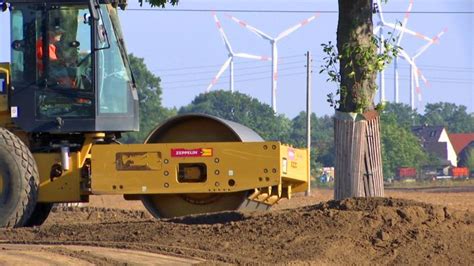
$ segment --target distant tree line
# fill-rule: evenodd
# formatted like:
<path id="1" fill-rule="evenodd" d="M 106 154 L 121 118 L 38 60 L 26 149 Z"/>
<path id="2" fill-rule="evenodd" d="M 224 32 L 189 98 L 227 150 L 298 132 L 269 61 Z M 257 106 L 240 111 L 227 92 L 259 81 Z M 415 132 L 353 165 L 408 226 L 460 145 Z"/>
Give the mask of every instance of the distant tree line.
<path id="1" fill-rule="evenodd" d="M 162 90 L 160 86 L 160 79 L 148 70 L 143 59 L 130 55 L 130 60 L 133 73 L 137 82 L 140 104 L 140 132 L 124 134 L 122 141 L 128 143 L 143 142 L 150 131 L 166 119 L 177 114 L 194 113 L 201 113 L 215 116 L 240 123 L 254 130 L 265 140 L 276 140 L 298 147 L 306 147 L 306 112 L 301 112 L 292 120 L 281 114 L 274 114 L 270 106 L 239 92 L 217 91 L 199 95 L 188 105 L 177 110 L 163 107 L 161 100 Z M 462 105 L 441 102 L 432 104 L 427 104 L 423 115 L 418 113 L 405 104 L 387 104 L 381 114 L 382 150 L 385 177 L 393 177 L 398 166 L 422 168 L 424 165 L 436 163 L 435 157 L 425 152 L 418 139 L 411 131 L 411 127 L 416 125 L 445 126 L 449 133 L 459 133 L 474 132 L 474 113 L 467 113 L 467 108 Z M 311 165 L 314 170 L 323 166 L 334 166 L 335 156 L 334 152 L 333 117 L 327 115 L 318 117 L 316 114 L 312 113 L 311 133 L 312 145 L 311 153 L 312 157 Z"/>

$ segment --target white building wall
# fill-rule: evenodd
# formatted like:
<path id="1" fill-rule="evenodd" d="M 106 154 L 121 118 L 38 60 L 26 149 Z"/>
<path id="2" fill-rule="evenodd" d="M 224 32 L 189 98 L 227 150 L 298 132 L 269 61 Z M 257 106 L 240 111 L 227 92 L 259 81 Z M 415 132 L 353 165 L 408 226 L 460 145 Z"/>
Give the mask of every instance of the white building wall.
<path id="1" fill-rule="evenodd" d="M 443 129 L 443 130 L 438 141 L 441 142 L 446 142 L 447 144 L 447 160 L 449 160 L 453 166 L 457 166 L 457 155 L 445 129 Z"/>

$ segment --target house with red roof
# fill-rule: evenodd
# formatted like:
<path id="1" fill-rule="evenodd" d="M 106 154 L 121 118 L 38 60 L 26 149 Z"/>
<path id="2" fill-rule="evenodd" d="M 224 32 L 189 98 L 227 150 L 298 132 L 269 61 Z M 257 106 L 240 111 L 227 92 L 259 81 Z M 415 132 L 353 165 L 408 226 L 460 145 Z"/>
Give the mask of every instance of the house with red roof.
<path id="1" fill-rule="evenodd" d="M 440 159 L 442 166 L 446 167 L 453 166 L 457 166 L 458 158 L 454 148 L 449 137 L 446 129 L 442 126 L 416 126 L 412 127 L 412 131 L 419 139 L 425 151 L 435 155 Z"/>
<path id="2" fill-rule="evenodd" d="M 449 134 L 449 138 L 458 157 L 458 161 L 459 165 L 463 166 L 464 165 L 470 150 L 474 151 L 474 132 L 472 133 L 455 133 Z"/>

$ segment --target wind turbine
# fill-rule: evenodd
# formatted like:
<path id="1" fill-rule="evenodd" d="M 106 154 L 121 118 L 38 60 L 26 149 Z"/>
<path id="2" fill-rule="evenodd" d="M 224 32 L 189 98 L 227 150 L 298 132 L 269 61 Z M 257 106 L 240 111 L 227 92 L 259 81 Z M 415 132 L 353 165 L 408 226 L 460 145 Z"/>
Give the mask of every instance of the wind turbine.
<path id="1" fill-rule="evenodd" d="M 384 45 L 383 47 L 384 38 L 383 31 L 384 27 L 388 27 L 393 29 L 400 30 L 396 45 L 400 46 L 401 41 L 405 32 L 398 27 L 392 27 L 393 23 L 387 23 L 384 18 L 382 9 L 381 0 L 377 0 L 374 4 L 374 9 L 377 14 L 379 18 L 377 25 L 374 29 L 374 34 L 379 34 L 380 44 L 379 53 L 383 53 Z M 398 57 L 394 57 L 394 70 L 395 74 L 394 89 L 394 99 L 397 104 L 399 101 L 398 62 Z M 381 70 L 379 76 L 380 98 L 380 102 L 385 102 L 385 70 Z M 406 12 L 402 23 L 400 28 L 405 29 L 414 1 L 410 0 L 409 5 Z"/>
<path id="2" fill-rule="evenodd" d="M 438 42 L 439 38 L 446 32 L 446 29 L 441 32 L 433 38 L 431 38 L 418 32 L 413 31 L 407 28 L 406 27 L 414 1 L 410 0 L 408 7 L 403 20 L 400 26 L 393 23 L 389 23 L 384 20 L 383 13 L 380 0 L 375 0 L 374 8 L 378 15 L 379 21 L 377 25 L 374 29 L 374 34 L 380 33 L 382 42 L 383 38 L 382 32 L 384 27 L 394 30 L 399 31 L 400 33 L 397 40 L 397 46 L 399 46 L 403 37 L 404 33 L 406 33 L 426 41 L 429 42 L 417 51 L 413 57 L 411 57 L 403 50 L 399 51 L 400 56 L 410 64 L 410 96 L 412 109 L 415 108 L 414 100 L 415 88 L 418 95 L 419 100 L 421 100 L 421 91 L 419 87 L 419 76 L 429 87 L 429 83 L 415 63 L 415 59 L 421 55 L 424 51 L 433 44 Z M 398 58 L 396 57 L 394 61 L 394 94 L 395 102 L 399 102 Z M 384 99 L 384 72 L 382 71 L 380 76 L 381 92 L 381 101 Z"/>
<path id="3" fill-rule="evenodd" d="M 442 35 L 448 31 L 445 29 L 439 33 L 426 44 L 419 49 L 418 50 L 413 57 L 409 58 L 411 57 L 403 50 L 398 51 L 404 60 L 405 59 L 410 65 L 410 103 L 413 110 L 415 109 L 415 102 L 414 97 L 416 92 L 418 97 L 418 101 L 421 101 L 421 90 L 419 84 L 419 78 L 421 78 L 427 87 L 431 87 L 428 81 L 421 71 L 417 66 L 415 60 L 422 54 L 432 45 L 438 42 Z"/>
<path id="4" fill-rule="evenodd" d="M 271 95 L 272 99 L 272 107 L 275 114 L 277 111 L 276 95 L 278 76 L 278 57 L 277 42 L 286 37 L 295 31 L 311 22 L 319 16 L 319 13 L 304 20 L 298 24 L 291 27 L 278 34 L 275 38 L 272 37 L 262 31 L 235 17 L 230 15 L 226 15 L 241 26 L 265 40 L 269 41 L 272 47 L 272 91 Z"/>
<path id="5" fill-rule="evenodd" d="M 413 0 L 410 0 L 410 2 L 402 23 L 401 22 L 401 27 L 393 23 L 389 23 L 384 19 L 382 7 L 380 0 L 375 0 L 374 7 L 374 11 L 377 13 L 379 20 L 376 27 L 374 29 L 374 33 L 375 35 L 379 34 L 381 45 L 380 43 L 379 54 L 384 52 L 383 48 L 384 37 L 383 32 L 385 27 L 394 30 L 400 31 L 397 41 L 397 46 L 399 46 L 403 37 L 404 33 L 408 31 L 416 34 L 414 35 L 418 37 L 429 41 L 432 39 L 421 34 L 406 29 L 406 25 L 413 5 Z M 394 99 L 397 104 L 399 101 L 399 97 L 398 74 L 398 57 L 395 57 L 394 60 L 395 75 L 394 90 Z M 381 70 L 379 76 L 380 98 L 380 102 L 385 102 L 385 71 Z"/>
<path id="6" fill-rule="evenodd" d="M 234 57 L 238 57 L 243 58 L 261 60 L 266 61 L 270 60 L 268 56 L 261 56 L 253 55 L 245 53 L 235 53 L 232 48 L 228 39 L 223 29 L 222 25 L 215 12 L 213 12 L 213 15 L 215 22 L 228 53 L 228 59 L 224 63 L 216 75 L 208 86 L 205 92 L 209 92 L 214 85 L 216 84 L 220 77 L 226 69 L 230 67 L 230 76 L 229 85 L 231 92 L 234 92 Z"/>

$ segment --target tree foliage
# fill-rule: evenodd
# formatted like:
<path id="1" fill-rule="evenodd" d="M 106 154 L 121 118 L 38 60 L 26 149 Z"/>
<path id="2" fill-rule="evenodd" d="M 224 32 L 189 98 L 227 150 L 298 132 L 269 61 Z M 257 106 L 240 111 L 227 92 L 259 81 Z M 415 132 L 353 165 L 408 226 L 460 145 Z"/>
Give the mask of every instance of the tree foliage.
<path id="1" fill-rule="evenodd" d="M 139 0 L 140 5 L 142 5 L 144 1 L 145 2 L 149 3 L 152 7 L 157 7 L 157 6 L 161 7 L 165 7 L 165 4 L 169 3 L 169 4 L 173 5 L 177 5 L 179 1 L 180 0 Z"/>
<path id="2" fill-rule="evenodd" d="M 258 100 L 237 92 L 232 93 L 228 91 L 214 91 L 209 93 L 200 95 L 195 98 L 192 103 L 178 110 L 180 114 L 187 113 L 200 113 L 212 115 L 242 124 L 254 130 L 265 140 L 278 140 L 284 142 L 288 142 L 291 128 L 291 121 L 283 115 L 275 115 L 272 109 L 269 105 L 261 103 Z"/>
<path id="3" fill-rule="evenodd" d="M 312 153 L 314 149 L 313 157 L 321 166 L 334 166 L 334 141 L 333 130 L 334 122 L 332 116 L 317 117 L 316 114 L 312 113 L 311 118 L 311 133 Z M 300 112 L 299 115 L 292 119 L 292 130 L 290 138 L 292 144 L 298 147 L 306 147 L 306 139 L 307 141 L 306 132 L 306 112 Z"/>
<path id="4" fill-rule="evenodd" d="M 470 169 L 471 173 L 472 172 L 474 171 L 474 149 L 473 147 L 469 147 L 466 153 L 465 166 Z"/>
<path id="5" fill-rule="evenodd" d="M 447 128 L 449 133 L 465 133 L 474 132 L 474 114 L 467 114 L 467 107 L 463 105 L 457 105 L 453 103 L 440 102 L 440 103 L 427 104 L 425 107 L 425 113 L 421 119 L 421 123 L 432 126 L 443 126 Z"/>
<path id="6" fill-rule="evenodd" d="M 122 141 L 128 143 L 135 143 L 142 142 L 151 130 L 161 123 L 164 120 L 177 113 L 176 111 L 165 108 L 162 105 L 161 98 L 162 90 L 160 86 L 160 78 L 156 76 L 148 70 L 143 58 L 136 57 L 131 53 L 129 57 L 131 68 L 134 76 L 138 91 L 140 114 L 140 132 L 127 133 L 123 135 Z"/>
<path id="7" fill-rule="evenodd" d="M 412 110 L 410 106 L 406 104 L 400 103 L 386 103 L 384 108 L 381 114 L 381 118 L 384 123 L 388 121 L 396 123 L 400 126 L 408 130 L 411 130 L 411 127 L 415 125 L 419 125 L 421 117 L 416 111 Z"/>
<path id="8" fill-rule="evenodd" d="M 428 160 L 429 156 L 424 151 L 418 138 L 409 130 L 397 124 L 395 120 L 387 120 L 382 122 L 381 126 L 382 142 L 382 154 L 384 178 L 393 177 L 398 167 L 414 167 L 420 169 Z"/>

